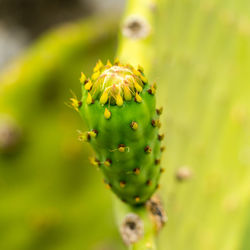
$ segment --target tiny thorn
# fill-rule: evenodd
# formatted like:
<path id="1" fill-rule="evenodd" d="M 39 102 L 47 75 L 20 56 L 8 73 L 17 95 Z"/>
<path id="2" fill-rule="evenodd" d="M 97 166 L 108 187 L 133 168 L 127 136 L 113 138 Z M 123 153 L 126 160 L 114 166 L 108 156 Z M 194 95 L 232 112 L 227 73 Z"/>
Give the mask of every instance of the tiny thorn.
<path id="1" fill-rule="evenodd" d="M 88 135 L 92 138 L 94 138 L 98 135 L 98 131 L 97 130 L 93 130 L 89 132 L 88 131 Z"/>
<path id="2" fill-rule="evenodd" d="M 121 181 L 120 183 L 120 187 L 123 188 L 125 187 L 126 183 L 125 181 Z"/>
<path id="3" fill-rule="evenodd" d="M 93 73 L 91 77 L 91 78 L 93 81 L 97 80 L 100 75 L 100 71 L 97 71 Z"/>
<path id="4" fill-rule="evenodd" d="M 136 195 L 135 200 L 137 203 L 140 202 L 140 198 L 141 197 L 137 196 Z"/>
<path id="5" fill-rule="evenodd" d="M 165 169 L 164 168 L 160 168 L 160 173 L 164 173 L 165 171 Z"/>
<path id="6" fill-rule="evenodd" d="M 134 81 L 134 86 L 137 91 L 137 92 L 141 92 L 142 90 L 142 88 L 137 81 Z"/>
<path id="7" fill-rule="evenodd" d="M 147 180 L 146 184 L 147 186 L 151 186 L 152 185 L 152 181 L 151 180 Z"/>
<path id="8" fill-rule="evenodd" d="M 107 159 L 104 161 L 104 165 L 107 167 L 110 167 L 112 163 L 113 162 L 109 159 Z"/>
<path id="9" fill-rule="evenodd" d="M 161 161 L 160 159 L 156 159 L 155 161 L 155 165 L 159 165 Z"/>
<path id="10" fill-rule="evenodd" d="M 140 173 L 140 168 L 137 168 L 133 169 L 134 174 L 139 175 Z"/>
<path id="11" fill-rule="evenodd" d="M 87 79 L 84 73 L 82 71 L 81 73 L 80 82 L 81 84 L 85 84 L 86 79 Z"/>
<path id="12" fill-rule="evenodd" d="M 157 184 L 156 187 L 157 191 L 158 190 L 161 188 L 160 184 Z"/>
<path id="13" fill-rule="evenodd" d="M 112 185 L 109 183 L 104 179 L 103 181 L 105 185 L 105 186 L 107 189 L 111 189 Z"/>
<path id="14" fill-rule="evenodd" d="M 100 166 L 100 161 L 94 157 L 89 157 L 90 164 L 97 167 Z"/>
<path id="15" fill-rule="evenodd" d="M 161 115 L 163 111 L 163 107 L 158 108 L 160 109 L 156 109 L 156 111 L 157 115 Z"/>
<path id="16" fill-rule="evenodd" d="M 87 83 L 84 85 L 86 86 L 84 86 L 87 91 L 91 90 L 93 84 L 91 80 L 89 79 Z"/>
<path id="17" fill-rule="evenodd" d="M 114 65 L 119 66 L 120 64 L 120 62 L 118 58 L 115 58 L 114 63 Z"/>
<path id="18" fill-rule="evenodd" d="M 158 136 L 158 140 L 161 141 L 164 139 L 164 134 L 159 134 Z M 165 149 L 165 147 L 161 147 L 161 151 L 163 152 Z M 162 150 L 163 148 L 163 151 Z"/>
<path id="19" fill-rule="evenodd" d="M 122 106 L 123 104 L 123 99 L 119 93 L 116 97 L 116 103 L 118 106 Z"/>
<path id="20" fill-rule="evenodd" d="M 106 107 L 105 110 L 104 115 L 105 119 L 110 119 L 111 115 L 111 113 Z"/>
<path id="21" fill-rule="evenodd" d="M 79 130 L 79 138 L 78 136 L 79 141 L 86 142 L 88 142 L 90 139 L 90 134 L 89 136 L 88 132 L 80 132 Z"/>
<path id="22" fill-rule="evenodd" d="M 166 146 L 162 146 L 160 149 L 161 152 L 164 152 L 166 148 L 164 147 Z"/>
<path id="23" fill-rule="evenodd" d="M 151 123 L 153 127 L 157 127 L 160 128 L 161 126 L 160 120 L 152 120 Z"/>
<path id="24" fill-rule="evenodd" d="M 93 103 L 93 100 L 91 95 L 88 91 L 88 94 L 86 102 L 88 105 Z"/>
<path id="25" fill-rule="evenodd" d="M 110 61 L 111 60 L 107 60 L 106 66 L 111 67 L 112 67 L 112 65 Z"/>
<path id="26" fill-rule="evenodd" d="M 152 151 L 151 147 L 148 145 L 144 148 L 144 151 L 147 153 L 151 153 Z"/>
<path id="27" fill-rule="evenodd" d="M 137 69 L 140 73 L 144 73 L 144 70 L 142 66 L 140 65 L 138 65 Z"/>
<path id="28" fill-rule="evenodd" d="M 99 70 L 104 66 L 101 60 L 99 58 L 98 63 L 97 61 L 95 68 L 94 66 L 93 72 L 101 71 Z"/>
<path id="29" fill-rule="evenodd" d="M 142 99 L 140 95 L 136 92 L 135 99 L 135 100 L 137 103 L 141 103 L 142 101 Z"/>
<path id="30" fill-rule="evenodd" d="M 132 98 L 132 96 L 130 90 L 128 86 L 124 86 L 124 97 L 126 101 L 130 101 Z"/>
<path id="31" fill-rule="evenodd" d="M 138 128 L 138 123 L 137 123 L 133 121 L 132 121 L 130 125 L 130 126 L 133 130 L 137 130 Z"/>
<path id="32" fill-rule="evenodd" d="M 80 107 L 82 106 L 82 102 L 77 100 L 76 98 L 70 98 L 71 103 L 67 105 L 71 107 L 78 112 Z"/>
<path id="33" fill-rule="evenodd" d="M 121 152 L 125 152 L 125 148 L 126 148 L 124 144 L 119 144 L 118 146 L 118 150 Z"/>
<path id="34" fill-rule="evenodd" d="M 156 85 L 154 84 L 152 85 L 151 85 L 149 89 L 147 91 L 150 95 L 154 95 L 156 92 Z"/>
<path id="35" fill-rule="evenodd" d="M 108 92 L 106 91 L 104 91 L 100 98 L 100 103 L 102 104 L 106 104 L 106 103 L 108 100 Z"/>

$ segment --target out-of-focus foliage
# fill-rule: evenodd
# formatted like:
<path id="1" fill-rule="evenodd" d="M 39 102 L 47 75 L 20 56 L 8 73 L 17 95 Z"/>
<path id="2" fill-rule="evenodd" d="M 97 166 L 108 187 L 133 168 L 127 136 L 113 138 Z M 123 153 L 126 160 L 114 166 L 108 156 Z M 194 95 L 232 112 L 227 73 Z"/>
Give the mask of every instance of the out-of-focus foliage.
<path id="1" fill-rule="evenodd" d="M 162 187 L 160 193 L 164 200 L 168 213 L 169 223 L 160 236 L 160 249 L 189 250 L 248 250 L 250 246 L 249 238 L 250 218 L 249 188 L 250 178 L 250 129 L 249 124 L 250 96 L 250 70 L 250 2 L 242 0 L 238 1 L 226 0 L 217 1 L 197 0 L 163 0 L 150 7 L 157 17 L 153 30 L 155 37 L 152 47 L 154 57 L 149 73 L 149 80 L 158 82 L 158 103 L 164 106 L 164 129 L 167 133 L 166 140 L 167 150 L 164 161 L 166 172 L 161 181 Z M 0 93 L 0 111 L 14 117 L 21 128 L 21 144 L 14 154 L 2 155 L 0 161 L 0 249 L 103 249 L 102 244 L 112 244 L 106 249 L 123 249 L 116 242 L 119 238 L 112 216 L 110 193 L 104 189 L 98 174 L 88 164 L 89 148 L 77 142 L 75 129 L 83 126 L 76 115 L 64 105 L 70 89 L 76 90 L 80 71 L 89 72 L 97 59 L 113 58 L 115 48 L 114 29 L 103 19 L 93 25 L 93 20 L 83 25 L 64 28 L 43 38 L 16 64 L 1 78 Z M 177 169 L 185 165 L 192 173 L 192 178 L 179 183 L 175 177 Z"/>
<path id="2" fill-rule="evenodd" d="M 162 192 L 169 215 L 169 222 L 160 240 L 161 249 L 220 250 L 245 250 L 250 249 L 249 235 L 250 211 L 250 108 L 250 2 L 246 1 L 206 1 L 186 0 L 178 1 L 170 0 L 160 2 L 156 31 L 156 61 L 150 76 L 159 82 L 159 97 L 166 110 L 166 119 L 164 124 L 167 132 L 165 163 L 167 170 L 163 184 Z M 180 166 L 187 166 L 193 173 L 193 177 L 188 181 L 181 183 L 176 182 L 173 177 Z"/>
<path id="3" fill-rule="evenodd" d="M 92 67 L 99 57 L 104 60 L 114 56 L 116 41 L 116 24 L 112 21 L 107 21 L 91 19 L 80 23 L 64 26 L 44 36 L 28 50 L 26 54 L 8 68 L 1 77 L 0 92 L 0 134 L 5 140 L 14 141 L 16 125 L 19 129 L 16 146 L 5 150 L 2 148 L 0 155 L 0 249 L 8 250 L 35 249 L 97 249 L 106 245 L 111 249 L 117 249 L 116 242 L 118 235 L 115 225 L 111 223 L 112 211 L 110 200 L 110 193 L 105 189 L 100 177 L 94 168 L 89 165 L 88 160 L 91 151 L 77 140 L 78 135 L 77 128 L 84 129 L 83 124 L 75 113 L 65 104 L 71 96 L 70 89 L 78 95 L 80 90 L 79 78 L 81 71 L 91 72 Z"/>

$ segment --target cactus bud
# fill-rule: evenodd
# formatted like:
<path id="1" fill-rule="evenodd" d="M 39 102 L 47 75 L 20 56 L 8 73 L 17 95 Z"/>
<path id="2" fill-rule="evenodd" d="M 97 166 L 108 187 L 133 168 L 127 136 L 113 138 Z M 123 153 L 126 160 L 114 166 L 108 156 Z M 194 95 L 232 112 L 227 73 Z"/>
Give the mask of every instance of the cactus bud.
<path id="1" fill-rule="evenodd" d="M 161 172 L 161 143 L 162 137 L 159 133 L 160 122 L 159 121 L 159 115 L 162 111 L 157 111 L 155 107 L 155 84 L 150 86 L 146 85 L 147 81 L 142 67 L 138 66 L 137 70 L 130 65 L 122 65 L 117 58 L 113 66 L 109 60 L 105 66 L 99 60 L 95 67 L 91 81 L 83 77 L 85 85 L 82 88 L 82 105 L 78 107 L 80 115 L 84 118 L 90 130 L 81 136 L 92 145 L 96 153 L 96 158 L 92 159 L 92 164 L 99 166 L 105 177 L 105 186 L 110 189 L 122 200 L 132 205 L 144 204 L 156 190 Z"/>

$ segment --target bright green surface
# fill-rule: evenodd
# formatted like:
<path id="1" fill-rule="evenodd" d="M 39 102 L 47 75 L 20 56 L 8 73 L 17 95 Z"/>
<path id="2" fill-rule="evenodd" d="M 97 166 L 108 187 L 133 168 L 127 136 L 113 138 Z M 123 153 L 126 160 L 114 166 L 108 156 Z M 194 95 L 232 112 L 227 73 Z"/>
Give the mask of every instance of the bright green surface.
<path id="1" fill-rule="evenodd" d="M 152 126 L 151 121 L 159 118 L 156 112 L 155 97 L 146 91 L 151 87 L 147 84 L 140 95 L 142 98 L 142 102 L 138 103 L 133 100 L 129 102 L 125 101 L 122 107 L 107 104 L 103 106 L 96 99 L 94 104 L 86 104 L 87 92 L 83 86 L 83 92 L 82 105 L 80 109 L 80 113 L 88 125 L 89 131 L 94 130 L 98 131 L 96 138 L 91 138 L 90 143 L 94 148 L 97 154 L 96 157 L 101 163 L 100 167 L 104 174 L 106 182 L 111 185 L 111 189 L 123 200 L 130 204 L 139 204 L 148 200 L 152 193 L 156 190 L 160 174 L 160 165 L 155 164 L 155 160 L 160 158 L 160 142 L 158 139 L 159 128 Z M 107 107 L 111 113 L 111 118 L 107 120 L 104 116 L 104 112 Z M 133 120 L 138 124 L 138 130 L 133 130 L 130 125 Z M 121 144 L 125 145 L 125 152 L 120 152 L 117 147 Z M 150 153 L 145 153 L 144 148 L 149 145 L 153 151 Z M 108 159 L 112 161 L 111 166 L 106 167 L 103 163 Z M 125 187 L 120 187 L 120 181 L 126 182 Z M 135 174 L 133 170 L 139 168 L 140 174 Z M 139 202 L 134 199 L 137 197 L 141 198 Z M 147 185 L 147 181 L 152 181 L 151 185 Z"/>

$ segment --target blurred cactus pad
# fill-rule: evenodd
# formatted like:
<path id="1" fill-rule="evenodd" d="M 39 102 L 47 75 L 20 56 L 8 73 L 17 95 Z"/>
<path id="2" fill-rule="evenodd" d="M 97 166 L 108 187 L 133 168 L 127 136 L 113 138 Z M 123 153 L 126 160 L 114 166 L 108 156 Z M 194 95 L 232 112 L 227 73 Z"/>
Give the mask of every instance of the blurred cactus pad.
<path id="1" fill-rule="evenodd" d="M 125 249 L 113 218 L 112 192 L 104 188 L 108 183 L 117 195 L 129 203 L 144 201 L 149 198 L 158 183 L 159 168 L 167 169 L 160 179 L 159 194 L 162 198 L 169 218 L 168 224 L 159 235 L 158 249 L 191 250 L 250 250 L 250 117 L 250 20 L 250 1 L 211 0 L 167 0 L 134 0 L 128 1 L 124 19 L 118 21 L 102 16 L 95 17 L 62 26 L 45 34 L 22 55 L 2 71 L 0 77 L 0 250 L 42 250 L 46 249 L 75 250 Z M 126 100 L 124 86 L 119 93 L 113 90 L 105 96 L 92 71 L 99 59 L 103 62 L 113 60 L 118 56 L 123 66 L 104 66 L 98 74 L 116 67 L 124 67 L 129 62 L 139 73 L 138 64 L 145 68 L 132 84 L 131 100 Z M 165 107 L 161 117 L 161 132 L 165 134 L 163 142 L 167 150 L 162 154 L 160 164 L 150 172 L 159 152 L 159 141 L 154 139 L 158 134 L 158 127 L 154 128 L 150 121 L 159 119 L 154 108 Z M 119 163 L 121 154 L 128 157 L 123 166 L 130 171 L 136 161 L 149 160 L 139 175 L 123 173 Z M 83 99 L 74 103 L 85 122 L 64 103 L 70 98 L 70 90 Z M 77 140 L 77 129 L 91 133 L 81 134 L 91 145 Z M 92 160 L 103 173 L 96 173 L 96 168 L 91 166 L 88 159 L 94 155 L 93 146 L 97 159 Z M 86 84 L 83 75 L 82 91 L 79 82 L 79 72 L 92 77 Z M 125 190 L 138 177 L 139 193 L 133 188 Z M 157 91 L 153 96 L 146 91 L 157 81 Z M 150 137 L 140 136 L 136 143 L 132 143 L 139 133 L 148 133 Z M 143 150 L 148 145 L 153 149 L 148 156 Z M 150 177 L 153 185 L 141 188 Z M 107 86 L 113 86 L 115 79 L 107 80 Z M 121 72 L 115 77 L 124 77 L 131 74 Z M 109 172 L 114 165 L 118 172 Z M 138 159 L 128 154 L 139 154 Z M 103 174 L 107 183 L 102 182 Z M 128 109 L 133 109 L 129 116 Z M 116 135 L 108 136 L 108 132 Z"/>

